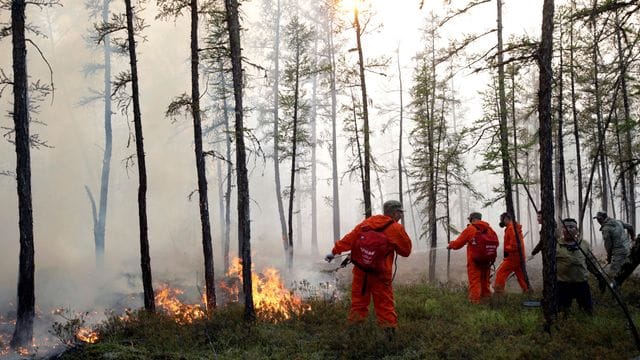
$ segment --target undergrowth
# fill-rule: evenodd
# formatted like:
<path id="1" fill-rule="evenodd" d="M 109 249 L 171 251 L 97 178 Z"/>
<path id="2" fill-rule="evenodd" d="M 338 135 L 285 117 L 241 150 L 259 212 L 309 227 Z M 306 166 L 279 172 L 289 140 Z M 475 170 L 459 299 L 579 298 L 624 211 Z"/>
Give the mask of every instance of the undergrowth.
<path id="1" fill-rule="evenodd" d="M 543 318 L 541 308 L 523 308 L 523 301 L 532 299 L 530 295 L 506 294 L 479 305 L 471 305 L 466 299 L 466 289 L 459 285 L 402 285 L 395 288 L 396 305 L 399 316 L 399 329 L 391 340 L 376 325 L 372 314 L 364 324 L 350 327 L 345 320 L 349 305 L 348 299 L 336 302 L 320 300 L 310 302 L 312 310 L 286 322 L 274 324 L 263 322 L 248 323 L 243 320 L 243 308 L 239 305 L 229 306 L 216 310 L 210 320 L 197 321 L 190 325 L 181 325 L 165 315 L 149 315 L 143 312 L 134 313 L 126 321 L 114 316 L 99 326 L 101 340 L 95 344 L 89 344 L 65 353 L 61 359 L 268 359 L 631 359 L 639 354 L 622 313 L 611 296 L 594 291 L 595 315 L 591 316 L 582 313 L 575 305 L 571 313 L 559 316 L 550 333 L 543 332 Z M 624 296 L 636 323 L 640 323 L 640 282 L 633 280 L 623 286 Z"/>

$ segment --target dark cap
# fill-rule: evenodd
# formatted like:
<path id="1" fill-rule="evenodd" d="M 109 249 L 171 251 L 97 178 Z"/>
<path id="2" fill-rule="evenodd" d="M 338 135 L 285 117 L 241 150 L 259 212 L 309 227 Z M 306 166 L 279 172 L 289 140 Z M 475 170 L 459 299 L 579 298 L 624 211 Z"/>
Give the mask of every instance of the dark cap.
<path id="1" fill-rule="evenodd" d="M 595 219 L 599 219 L 603 220 L 608 218 L 607 212 L 599 211 L 594 218 Z"/>
<path id="2" fill-rule="evenodd" d="M 577 221 L 573 218 L 566 218 L 561 221 L 565 224 L 567 224 L 572 223 L 576 225 L 577 225 Z"/>
<path id="3" fill-rule="evenodd" d="M 468 219 L 470 222 L 474 219 L 478 220 L 482 220 L 482 214 L 478 212 L 473 212 L 469 215 Z"/>
<path id="4" fill-rule="evenodd" d="M 395 211 L 404 211 L 402 204 L 399 201 L 395 200 L 388 200 L 390 201 L 386 201 L 383 205 L 383 210 L 384 214 L 390 214 L 394 212 Z"/>

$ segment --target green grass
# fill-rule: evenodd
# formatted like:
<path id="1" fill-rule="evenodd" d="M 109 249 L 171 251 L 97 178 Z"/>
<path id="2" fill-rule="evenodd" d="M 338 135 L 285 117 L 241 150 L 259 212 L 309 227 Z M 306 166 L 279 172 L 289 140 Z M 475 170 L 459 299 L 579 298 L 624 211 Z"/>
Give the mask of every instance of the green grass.
<path id="1" fill-rule="evenodd" d="M 587 316 L 575 307 L 570 314 L 558 318 L 550 334 L 543 331 L 543 316 L 540 308 L 524 308 L 521 303 L 528 298 L 520 294 L 507 294 L 480 305 L 470 305 L 466 299 L 466 289 L 460 286 L 396 285 L 396 304 L 400 319 L 399 328 L 394 339 L 388 340 L 371 315 L 368 322 L 357 326 L 349 326 L 345 320 L 349 306 L 348 299 L 334 303 L 321 301 L 311 302 L 312 310 L 287 322 L 273 324 L 259 321 L 250 325 L 242 320 L 243 310 L 241 306 L 235 305 L 216 310 L 211 320 L 203 320 L 190 325 L 179 325 L 166 316 L 137 313 L 126 323 L 114 317 L 101 325 L 101 341 L 95 344 L 82 346 L 66 353 L 62 359 L 336 359 L 608 359 L 629 359 L 639 354 L 621 311 L 610 296 L 593 292 L 596 301 L 595 316 Z M 634 280 L 624 285 L 624 296 L 636 322 L 640 323 L 640 282 Z"/>

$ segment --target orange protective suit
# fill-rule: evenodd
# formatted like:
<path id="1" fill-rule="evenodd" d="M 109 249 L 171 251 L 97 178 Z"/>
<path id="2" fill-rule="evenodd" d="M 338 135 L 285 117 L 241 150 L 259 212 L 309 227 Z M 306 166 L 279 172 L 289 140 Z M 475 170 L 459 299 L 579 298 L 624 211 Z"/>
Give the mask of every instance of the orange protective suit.
<path id="1" fill-rule="evenodd" d="M 491 297 L 490 282 L 490 267 L 480 267 L 476 265 L 472 259 L 469 247 L 467 247 L 467 267 L 469 287 L 469 292 L 468 297 L 471 302 L 475 303 L 479 303 L 482 297 Z M 475 236 L 478 231 L 485 231 L 495 233 L 488 223 L 481 220 L 476 220 L 473 225 L 469 224 L 461 234 L 454 240 L 449 243 L 448 248 L 456 250 L 461 248 L 471 241 Z"/>
<path id="2" fill-rule="evenodd" d="M 496 278 L 493 286 L 496 293 L 504 292 L 505 284 L 509 276 L 514 272 L 522 290 L 526 291 L 529 289 L 522 269 L 525 261 L 525 250 L 521 225 L 517 223 L 518 237 L 520 244 L 520 255 L 514 229 L 514 223 L 512 222 L 506 226 L 504 234 L 504 250 L 505 256 L 496 273 Z"/>
<path id="3" fill-rule="evenodd" d="M 406 257 L 410 255 L 412 247 L 411 241 L 404 228 L 400 223 L 394 222 L 386 228 L 383 232 L 392 244 L 395 250 L 385 259 L 384 268 L 379 274 L 366 273 L 355 265 L 353 271 L 351 307 L 348 319 L 351 323 L 363 321 L 367 318 L 369 305 L 372 297 L 377 321 L 380 326 L 393 328 L 397 327 L 397 314 L 395 310 L 393 290 L 391 285 L 393 274 L 393 264 L 396 253 L 401 256 Z M 383 215 L 375 215 L 364 220 L 334 245 L 332 252 L 335 255 L 351 250 L 352 244 L 358 237 L 363 226 L 367 225 L 373 229 L 381 229 L 393 219 L 389 216 Z"/>

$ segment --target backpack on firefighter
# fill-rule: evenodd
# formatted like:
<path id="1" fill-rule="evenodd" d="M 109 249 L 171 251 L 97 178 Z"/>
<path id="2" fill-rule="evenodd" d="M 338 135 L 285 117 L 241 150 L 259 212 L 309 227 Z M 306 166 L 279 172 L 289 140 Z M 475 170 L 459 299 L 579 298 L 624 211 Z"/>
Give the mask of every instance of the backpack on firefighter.
<path id="1" fill-rule="evenodd" d="M 359 235 L 352 245 L 350 257 L 355 266 L 368 273 L 379 273 L 384 267 L 384 262 L 387 256 L 391 254 L 394 250 L 393 246 L 383 231 L 395 221 L 391 220 L 382 227 L 378 229 L 374 229 L 368 226 L 363 226 Z"/>
<path id="2" fill-rule="evenodd" d="M 480 267 L 487 268 L 493 265 L 497 256 L 497 249 L 499 245 L 499 241 L 495 233 L 487 231 L 487 229 L 482 230 L 476 227 L 477 231 L 473 239 L 469 242 L 469 247 L 472 259 L 475 264 Z"/>

